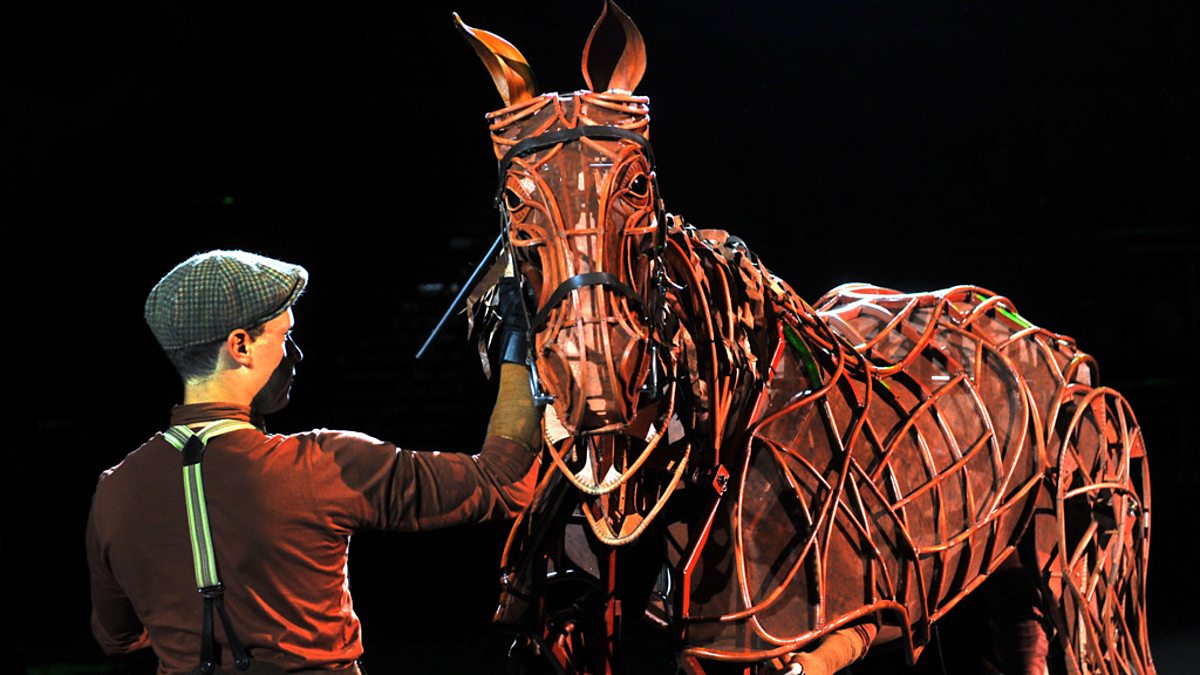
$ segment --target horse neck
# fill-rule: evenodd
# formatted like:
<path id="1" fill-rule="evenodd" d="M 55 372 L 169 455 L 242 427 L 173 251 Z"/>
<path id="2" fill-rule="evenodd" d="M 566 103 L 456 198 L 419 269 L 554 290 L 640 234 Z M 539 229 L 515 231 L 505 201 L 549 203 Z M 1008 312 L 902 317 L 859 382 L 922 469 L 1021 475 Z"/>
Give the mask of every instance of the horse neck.
<path id="1" fill-rule="evenodd" d="M 668 281 L 667 304 L 678 325 L 672 345 L 678 371 L 691 380 L 683 395 L 695 412 L 694 427 L 707 430 L 714 445 L 718 447 L 735 431 L 737 420 L 748 413 L 748 404 L 764 379 L 777 343 L 778 330 L 773 279 L 742 241 L 719 230 L 699 230 L 686 225 L 679 216 L 669 216 L 670 225 L 663 259 Z"/>

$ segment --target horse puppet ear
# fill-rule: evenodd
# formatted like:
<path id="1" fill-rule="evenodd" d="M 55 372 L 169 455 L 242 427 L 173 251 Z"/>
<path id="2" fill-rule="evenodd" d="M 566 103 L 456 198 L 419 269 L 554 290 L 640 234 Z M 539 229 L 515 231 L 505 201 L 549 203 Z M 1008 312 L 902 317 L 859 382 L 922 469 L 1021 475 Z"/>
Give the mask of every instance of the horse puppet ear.
<path id="1" fill-rule="evenodd" d="M 646 52 L 642 35 L 630 17 L 611 0 L 605 0 L 600 16 L 593 27 L 583 50 L 582 65 L 583 76 L 588 89 L 595 91 L 600 90 L 592 84 L 591 72 L 607 64 L 592 62 L 591 55 L 592 47 L 601 27 L 610 13 L 615 17 L 624 34 L 625 44 L 604 90 L 621 90 L 631 93 L 641 80 L 646 69 Z"/>
<path id="2" fill-rule="evenodd" d="M 486 67 L 507 107 L 529 100 L 535 96 L 537 87 L 532 70 L 524 57 L 515 46 L 499 36 L 483 30 L 470 27 L 463 22 L 457 13 L 453 13 L 454 24 L 471 45 Z"/>

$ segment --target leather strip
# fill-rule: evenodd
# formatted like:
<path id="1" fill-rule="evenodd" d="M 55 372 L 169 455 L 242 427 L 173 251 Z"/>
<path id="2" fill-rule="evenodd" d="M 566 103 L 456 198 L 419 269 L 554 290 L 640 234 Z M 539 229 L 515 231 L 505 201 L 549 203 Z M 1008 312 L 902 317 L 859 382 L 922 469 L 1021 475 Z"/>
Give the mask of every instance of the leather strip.
<path id="1" fill-rule="evenodd" d="M 644 309 L 644 304 L 635 291 L 612 274 L 605 272 L 590 272 L 576 275 L 567 279 L 556 289 L 547 302 L 537 313 L 531 321 L 530 330 L 536 333 L 547 320 L 551 311 L 561 303 L 568 293 L 584 287 L 598 285 L 606 286 L 630 299 L 640 309 Z"/>
<path id="2" fill-rule="evenodd" d="M 514 158 L 528 154 L 544 148 L 585 138 L 609 140 L 625 140 L 641 145 L 652 172 L 655 165 L 652 147 L 647 139 L 638 132 L 611 126 L 593 125 L 582 125 L 575 128 L 546 133 L 522 140 L 509 149 L 499 163 L 499 173 L 501 180 L 495 195 L 495 201 L 499 204 L 504 188 L 503 178 Z"/>

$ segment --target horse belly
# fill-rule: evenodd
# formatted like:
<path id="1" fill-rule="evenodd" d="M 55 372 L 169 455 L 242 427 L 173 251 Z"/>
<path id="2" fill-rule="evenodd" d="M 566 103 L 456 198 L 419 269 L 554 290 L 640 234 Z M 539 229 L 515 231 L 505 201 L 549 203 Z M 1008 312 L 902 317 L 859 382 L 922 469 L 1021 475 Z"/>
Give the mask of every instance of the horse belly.
<path id="1" fill-rule="evenodd" d="M 873 393 L 865 408 L 867 433 L 861 435 L 851 452 L 905 524 L 926 581 L 931 619 L 941 615 L 1009 553 L 1026 525 L 1046 464 L 1041 425 L 1068 353 L 1036 339 L 1042 335 L 985 290 L 963 287 L 935 293 L 907 295 L 856 286 L 850 292 L 828 295 L 817 304 L 824 319 L 862 356 Z"/>

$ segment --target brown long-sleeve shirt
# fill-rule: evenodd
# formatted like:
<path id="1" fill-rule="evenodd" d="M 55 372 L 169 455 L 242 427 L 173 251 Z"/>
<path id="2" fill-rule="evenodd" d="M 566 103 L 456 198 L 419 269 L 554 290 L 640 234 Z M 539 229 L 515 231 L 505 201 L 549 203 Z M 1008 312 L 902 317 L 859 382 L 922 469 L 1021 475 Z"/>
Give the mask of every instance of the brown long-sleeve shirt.
<path id="1" fill-rule="evenodd" d="M 361 656 L 360 624 L 353 609 L 346 573 L 348 538 L 355 531 L 373 529 L 416 531 L 513 515 L 530 500 L 533 451 L 500 435 L 488 437 L 480 455 L 414 452 L 355 432 L 320 430 L 290 435 L 271 435 L 250 428 L 215 437 L 208 443 L 202 464 L 209 519 L 227 607 L 238 635 L 256 660 L 290 670 L 341 667 Z M 152 644 L 160 661 L 159 673 L 182 673 L 195 669 L 200 651 L 201 600 L 196 587 L 184 503 L 180 453 L 158 434 L 100 477 L 89 518 L 86 539 L 93 602 L 92 629 L 101 647 L 116 654 Z M 170 425 L 226 419 L 250 420 L 248 408 L 230 404 L 200 404 L 175 407 Z M 216 620 L 218 643 L 225 645 L 223 630 Z"/>

